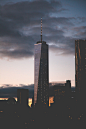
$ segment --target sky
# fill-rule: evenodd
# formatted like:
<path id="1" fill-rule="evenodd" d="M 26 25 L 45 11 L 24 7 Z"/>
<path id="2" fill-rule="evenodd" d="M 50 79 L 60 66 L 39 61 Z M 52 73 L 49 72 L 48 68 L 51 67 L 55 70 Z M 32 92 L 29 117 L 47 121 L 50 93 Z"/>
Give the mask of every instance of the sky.
<path id="1" fill-rule="evenodd" d="M 32 0 L 0 0 L 0 92 L 6 88 L 10 88 L 11 92 L 11 89 L 17 87 L 29 86 L 31 87 L 34 83 L 34 44 L 38 41 L 40 41 L 41 29 L 41 17 L 42 19 L 42 29 L 43 41 L 47 41 L 46 42 L 49 46 L 49 82 L 55 82 L 62 81 L 71 80 L 71 86 L 75 86 L 75 40 L 80 39 L 86 39 L 86 0 Z"/>

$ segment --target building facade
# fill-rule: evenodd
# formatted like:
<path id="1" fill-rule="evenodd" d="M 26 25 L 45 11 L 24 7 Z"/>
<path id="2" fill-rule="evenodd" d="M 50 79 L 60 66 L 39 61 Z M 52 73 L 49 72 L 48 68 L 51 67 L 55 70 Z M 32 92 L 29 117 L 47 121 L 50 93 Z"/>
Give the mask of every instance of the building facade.
<path id="1" fill-rule="evenodd" d="M 79 93 L 84 93 L 86 89 L 86 40 L 75 40 L 75 82 L 76 88 Z"/>
<path id="2" fill-rule="evenodd" d="M 27 89 L 17 89 L 17 98 L 18 104 L 19 104 L 24 107 L 27 106 L 28 106 L 28 102 L 29 94 L 29 90 Z"/>
<path id="3" fill-rule="evenodd" d="M 34 64 L 34 105 L 37 103 L 41 103 L 46 104 L 48 103 L 48 99 L 49 83 L 49 77 L 48 62 L 48 46 L 45 41 L 40 41 L 38 42 L 34 45 L 35 47 Z"/>

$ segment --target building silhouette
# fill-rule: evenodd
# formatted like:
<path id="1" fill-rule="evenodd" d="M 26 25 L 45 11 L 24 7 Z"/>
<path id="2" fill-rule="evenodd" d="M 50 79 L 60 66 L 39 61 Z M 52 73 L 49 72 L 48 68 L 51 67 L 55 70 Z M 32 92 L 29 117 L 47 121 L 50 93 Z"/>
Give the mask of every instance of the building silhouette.
<path id="1" fill-rule="evenodd" d="M 86 90 L 86 40 L 75 40 L 75 82 L 76 88 L 79 93 L 84 93 Z"/>
<path id="2" fill-rule="evenodd" d="M 39 41 L 34 45 L 35 47 L 35 51 L 34 62 L 35 60 L 34 65 L 35 69 L 34 73 L 35 71 L 34 78 L 34 106 L 36 103 L 47 104 L 48 102 L 48 98 L 49 82 L 48 63 L 48 46 L 45 41 L 42 41 L 42 18 L 41 20 L 41 41 Z"/>
<path id="3" fill-rule="evenodd" d="M 23 107 L 29 106 L 28 105 L 29 90 L 27 89 L 17 89 L 17 98 L 18 104 L 22 106 Z"/>
<path id="4" fill-rule="evenodd" d="M 51 91 L 54 91 L 54 103 L 58 103 L 58 101 L 65 100 L 66 100 L 70 99 L 71 95 L 71 80 L 66 80 L 66 83 L 62 84 L 58 84 L 53 86 L 53 90 Z"/>

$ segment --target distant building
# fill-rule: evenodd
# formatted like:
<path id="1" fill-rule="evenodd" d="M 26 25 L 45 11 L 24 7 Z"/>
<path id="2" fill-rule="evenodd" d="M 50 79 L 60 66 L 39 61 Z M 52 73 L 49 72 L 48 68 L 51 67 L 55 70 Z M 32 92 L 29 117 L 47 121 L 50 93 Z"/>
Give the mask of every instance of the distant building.
<path id="1" fill-rule="evenodd" d="M 75 40 L 75 81 L 76 89 L 77 89 L 79 93 L 83 93 L 86 92 L 86 40 Z"/>
<path id="2" fill-rule="evenodd" d="M 8 97 L 8 102 L 6 103 L 11 104 L 16 104 L 16 102 L 15 98 L 11 97 L 9 99 Z"/>
<path id="3" fill-rule="evenodd" d="M 17 89 L 17 100 L 19 105 L 24 106 L 28 106 L 28 103 L 29 91 L 28 89 Z"/>
<path id="4" fill-rule="evenodd" d="M 54 103 L 58 103 L 58 100 L 62 100 L 63 97 L 64 99 L 65 93 L 65 84 L 58 84 L 53 86 L 54 94 Z"/>
<path id="5" fill-rule="evenodd" d="M 66 85 L 66 91 L 67 93 L 71 92 L 71 80 L 66 80 L 65 87 Z"/>
<path id="6" fill-rule="evenodd" d="M 70 98 L 71 88 L 71 81 L 70 80 L 66 80 L 66 83 L 64 84 L 55 85 L 53 86 L 54 94 L 54 99 L 55 103 L 58 103 L 58 100 L 66 99 L 65 100 L 68 98 L 69 99 Z"/>
<path id="7" fill-rule="evenodd" d="M 34 79 L 34 105 L 37 103 L 47 104 L 48 102 L 48 98 L 49 82 L 49 77 L 48 68 L 49 70 L 48 63 L 48 46 L 45 41 L 42 41 L 42 33 L 41 34 L 41 41 L 39 41 L 34 45 L 35 47 L 34 63 L 35 70 Z M 41 22 L 42 24 L 42 19 Z M 40 31 L 42 32 L 42 30 Z"/>

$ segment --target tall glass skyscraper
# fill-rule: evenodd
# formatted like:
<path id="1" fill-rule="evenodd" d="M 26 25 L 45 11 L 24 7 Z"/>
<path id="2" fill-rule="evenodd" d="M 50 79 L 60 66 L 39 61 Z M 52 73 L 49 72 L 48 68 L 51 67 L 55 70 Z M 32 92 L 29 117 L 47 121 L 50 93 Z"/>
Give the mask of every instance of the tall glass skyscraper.
<path id="1" fill-rule="evenodd" d="M 35 69 L 34 74 L 34 105 L 37 103 L 41 103 L 46 104 L 48 103 L 48 99 L 49 83 L 49 75 L 48 71 L 49 73 L 48 66 L 48 46 L 45 41 L 42 41 L 42 33 L 41 35 L 41 41 L 39 41 L 34 45 L 35 47 L 34 63 L 34 71 Z"/>
<path id="2" fill-rule="evenodd" d="M 35 104 L 36 103 L 41 103 L 41 102 L 46 104 L 48 101 L 48 97 L 49 83 L 49 79 L 48 75 L 49 77 L 48 70 L 48 44 L 47 46 L 46 42 L 42 41 L 42 43 L 40 42 L 36 42 L 38 43 L 34 45 L 35 47 L 35 56 L 34 61 L 35 61 L 34 63 L 35 69 L 34 73 L 35 71 L 34 78 L 34 106 Z"/>

